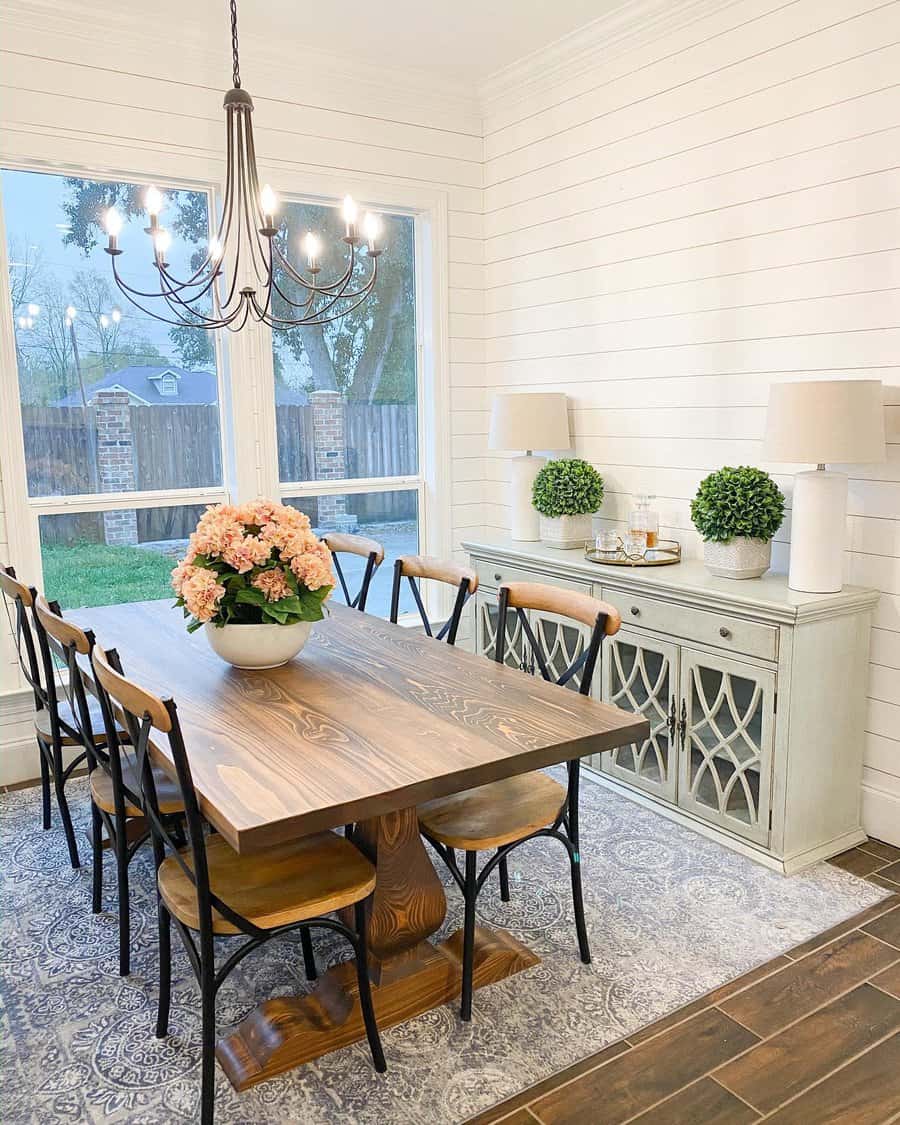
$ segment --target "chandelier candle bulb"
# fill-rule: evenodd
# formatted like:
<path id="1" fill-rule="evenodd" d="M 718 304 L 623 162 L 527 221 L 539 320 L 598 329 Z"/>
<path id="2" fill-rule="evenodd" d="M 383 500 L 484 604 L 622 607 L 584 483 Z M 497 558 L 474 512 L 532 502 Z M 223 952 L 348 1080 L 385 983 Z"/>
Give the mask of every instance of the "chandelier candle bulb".
<path id="1" fill-rule="evenodd" d="M 158 228 L 153 239 L 154 243 L 154 251 L 158 265 L 162 267 L 167 265 L 165 256 L 171 244 L 171 237 L 168 231 L 163 228 Z"/>
<path id="2" fill-rule="evenodd" d="M 158 217 L 163 205 L 163 196 L 155 186 L 151 184 L 148 188 L 145 194 L 145 207 L 150 219 L 150 225 L 148 229 L 148 233 L 152 233 L 157 229 L 158 223 Z"/>
<path id="3" fill-rule="evenodd" d="M 307 257 L 309 270 L 312 272 L 319 272 L 318 260 L 321 250 L 321 244 L 319 239 L 313 232 L 309 231 L 305 236 L 304 241 L 304 247 Z"/>
<path id="4" fill-rule="evenodd" d="M 358 206 L 349 194 L 343 198 L 342 211 L 345 223 L 345 237 L 347 241 L 355 240 L 357 236 Z"/>
<path id="5" fill-rule="evenodd" d="M 105 218 L 105 226 L 108 236 L 108 243 L 107 252 L 111 254 L 116 254 L 120 253 L 117 246 L 117 240 L 122 228 L 122 217 L 115 207 L 111 207 L 106 211 Z"/>
<path id="6" fill-rule="evenodd" d="M 381 222 L 378 216 L 370 212 L 366 214 L 364 222 L 364 230 L 370 254 L 378 254 L 377 241 L 381 231 Z"/>

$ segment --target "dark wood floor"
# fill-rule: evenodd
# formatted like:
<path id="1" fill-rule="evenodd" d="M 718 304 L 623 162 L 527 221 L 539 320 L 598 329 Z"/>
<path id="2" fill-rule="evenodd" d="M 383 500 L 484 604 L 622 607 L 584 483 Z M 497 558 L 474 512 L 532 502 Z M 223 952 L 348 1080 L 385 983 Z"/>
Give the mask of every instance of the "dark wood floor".
<path id="1" fill-rule="evenodd" d="M 884 1125 L 900 1121 L 900 848 L 870 840 L 830 862 L 895 892 L 881 903 L 564 1071 L 474 1118 L 468 1125 L 719 1125 L 746 1125 L 763 1120 L 778 1125 Z"/>

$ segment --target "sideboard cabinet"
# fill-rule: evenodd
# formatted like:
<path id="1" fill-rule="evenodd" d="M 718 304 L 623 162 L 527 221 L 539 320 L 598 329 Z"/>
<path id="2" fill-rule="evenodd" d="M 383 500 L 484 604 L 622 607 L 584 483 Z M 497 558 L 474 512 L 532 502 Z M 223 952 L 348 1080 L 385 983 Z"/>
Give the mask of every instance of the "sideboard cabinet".
<path id="1" fill-rule="evenodd" d="M 671 567 L 631 568 L 596 565 L 585 560 L 581 551 L 563 551 L 500 539 L 464 543 L 480 578 L 475 607 L 476 651 L 492 656 L 498 627 L 498 589 L 506 581 L 541 581 L 589 593 L 614 605 L 621 612 L 623 628 L 604 644 L 592 692 L 600 699 L 644 715 L 651 725 L 648 739 L 587 760 L 602 782 L 787 874 L 859 843 L 865 836 L 860 824 L 860 797 L 870 620 L 878 593 L 851 586 L 836 594 L 801 594 L 788 590 L 785 576 L 769 574 L 757 579 L 736 581 L 712 577 L 700 562 L 686 561 Z M 549 666 L 561 670 L 581 653 L 587 629 L 547 614 L 529 613 L 530 624 Z M 534 662 L 514 613 L 506 620 L 508 663 L 531 670 Z"/>

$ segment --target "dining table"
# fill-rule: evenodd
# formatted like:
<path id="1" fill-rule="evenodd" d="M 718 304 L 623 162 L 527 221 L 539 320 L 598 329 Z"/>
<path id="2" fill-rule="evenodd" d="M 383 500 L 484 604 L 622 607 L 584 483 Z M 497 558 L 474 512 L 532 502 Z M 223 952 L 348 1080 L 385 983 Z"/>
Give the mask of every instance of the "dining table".
<path id="1" fill-rule="evenodd" d="M 369 956 L 375 1009 L 382 1028 L 407 1020 L 457 997 L 461 988 L 462 930 L 441 941 L 431 940 L 446 918 L 445 890 L 419 832 L 416 808 L 419 803 L 646 739 L 650 728 L 643 717 L 425 636 L 423 632 L 336 604 L 330 605 L 300 655 L 281 667 L 250 671 L 226 665 L 211 649 L 202 630 L 188 635 L 182 615 L 168 600 L 71 610 L 66 615 L 119 655 L 126 675 L 157 695 L 175 699 L 202 814 L 238 853 L 249 855 L 308 834 L 355 824 L 353 839 L 377 868 L 369 915 Z M 268 998 L 217 1042 L 217 1058 L 235 1088 L 241 1090 L 365 1037 L 352 960 L 330 967 L 307 993 Z M 477 927 L 473 987 L 484 987 L 539 963 L 537 955 L 505 929 Z M 161 736 L 150 744 L 155 761 L 175 776 L 167 740 Z"/>

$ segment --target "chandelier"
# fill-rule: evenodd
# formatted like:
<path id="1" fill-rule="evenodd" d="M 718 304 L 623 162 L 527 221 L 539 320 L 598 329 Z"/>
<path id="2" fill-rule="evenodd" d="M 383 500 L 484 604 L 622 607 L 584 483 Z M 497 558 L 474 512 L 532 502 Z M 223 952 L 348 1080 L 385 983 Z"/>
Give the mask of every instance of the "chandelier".
<path id="1" fill-rule="evenodd" d="M 233 67 L 233 88 L 225 95 L 226 129 L 226 181 L 221 216 L 199 267 L 189 276 L 180 279 L 171 272 L 167 256 L 172 237 L 159 218 L 166 199 L 152 184 L 144 197 L 153 257 L 159 281 L 158 291 L 145 291 L 128 284 L 119 273 L 117 259 L 123 252 L 117 244 L 124 220 L 114 206 L 105 213 L 107 247 L 116 286 L 134 306 L 153 318 L 175 326 L 239 331 L 251 316 L 275 328 L 287 329 L 305 325 L 323 325 L 339 319 L 366 301 L 376 281 L 382 223 L 377 215 L 366 213 L 360 237 L 357 206 L 349 195 L 343 201 L 345 268 L 333 281 L 320 280 L 322 243 L 312 230 L 303 235 L 301 249 L 306 261 L 305 269 L 294 267 L 288 259 L 287 230 L 275 224 L 279 200 L 269 184 L 259 185 L 251 117 L 254 105 L 240 80 L 236 0 L 230 0 Z M 371 264 L 364 279 L 354 277 L 363 242 Z"/>

